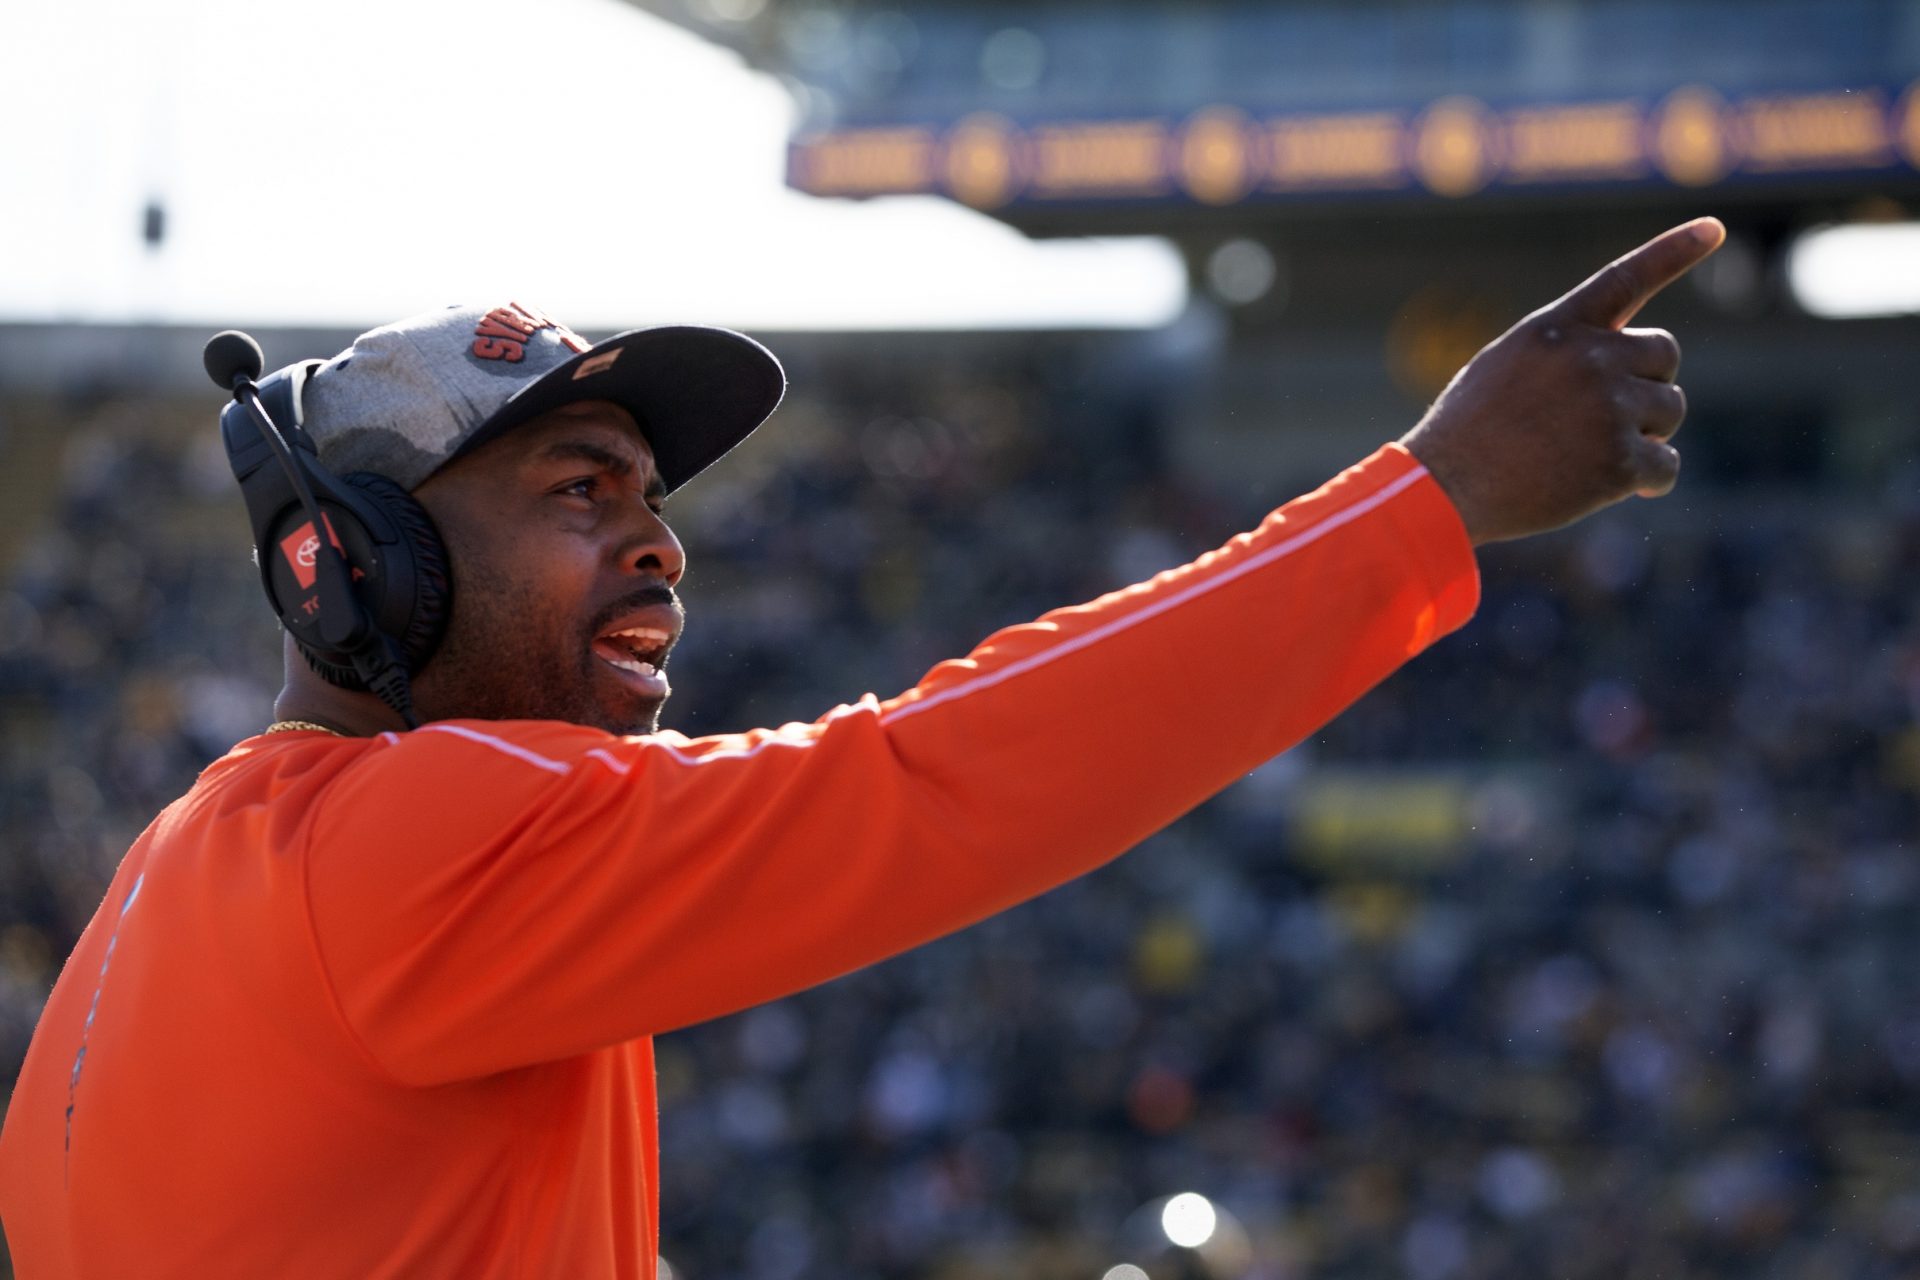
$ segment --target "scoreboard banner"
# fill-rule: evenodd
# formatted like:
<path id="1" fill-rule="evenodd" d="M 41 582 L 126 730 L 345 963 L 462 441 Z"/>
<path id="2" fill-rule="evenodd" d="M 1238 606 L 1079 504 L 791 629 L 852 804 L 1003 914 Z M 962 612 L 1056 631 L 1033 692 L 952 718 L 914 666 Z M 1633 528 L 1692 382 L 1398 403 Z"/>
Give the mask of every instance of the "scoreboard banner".
<path id="1" fill-rule="evenodd" d="M 1230 106 L 1211 106 L 1181 118 L 1022 121 L 982 112 L 948 124 L 851 128 L 801 135 L 790 145 L 788 183 L 809 194 L 846 197 L 938 192 L 984 210 L 1020 206 L 1162 202 L 1223 206 L 1255 201 L 1374 197 L 1460 199 L 1497 191 L 1605 189 L 1638 186 L 1693 189 L 1825 176 L 1852 180 L 1920 171 L 1920 82 L 1906 86 L 1855 86 L 1822 91 L 1728 96 L 1706 86 L 1684 86 L 1662 97 L 1497 105 L 1460 95 L 1405 109 L 1263 115 Z"/>

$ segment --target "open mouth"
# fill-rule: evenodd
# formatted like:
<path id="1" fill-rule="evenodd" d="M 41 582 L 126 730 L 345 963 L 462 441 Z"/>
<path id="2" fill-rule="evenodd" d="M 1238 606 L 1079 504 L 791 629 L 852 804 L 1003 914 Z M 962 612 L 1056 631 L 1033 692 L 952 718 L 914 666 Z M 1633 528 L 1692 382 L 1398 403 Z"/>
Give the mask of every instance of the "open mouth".
<path id="1" fill-rule="evenodd" d="M 660 627 L 640 625 L 604 633 L 595 639 L 592 646 L 595 655 L 616 669 L 646 678 L 658 678 L 673 640 L 672 632 Z"/>

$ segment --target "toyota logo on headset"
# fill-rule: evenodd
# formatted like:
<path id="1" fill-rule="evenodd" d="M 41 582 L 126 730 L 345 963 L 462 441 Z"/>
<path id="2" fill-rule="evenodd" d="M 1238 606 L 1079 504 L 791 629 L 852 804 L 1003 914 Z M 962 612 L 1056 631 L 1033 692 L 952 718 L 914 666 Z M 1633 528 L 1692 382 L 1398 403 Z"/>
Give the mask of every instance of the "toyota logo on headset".
<path id="1" fill-rule="evenodd" d="M 317 578 L 316 564 L 321 544 L 313 524 L 310 520 L 281 541 L 280 548 L 301 590 L 313 588 Z M 327 526 L 330 539 L 336 548 L 342 547 L 329 519 Z"/>

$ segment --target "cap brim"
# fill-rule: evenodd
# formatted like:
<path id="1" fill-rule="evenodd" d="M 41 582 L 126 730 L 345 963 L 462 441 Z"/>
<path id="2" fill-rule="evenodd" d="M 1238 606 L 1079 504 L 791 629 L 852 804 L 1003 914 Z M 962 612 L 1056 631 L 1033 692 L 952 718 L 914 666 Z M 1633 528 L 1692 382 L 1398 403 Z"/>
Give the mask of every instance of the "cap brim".
<path id="1" fill-rule="evenodd" d="M 449 457 L 449 462 L 539 415 L 569 403 L 587 399 L 612 401 L 633 415 L 654 456 L 656 469 L 671 493 L 749 436 L 777 407 L 785 392 L 785 374 L 774 355 L 755 340 L 731 330 L 701 326 L 665 326 L 626 331 L 591 347 L 519 390 Z"/>

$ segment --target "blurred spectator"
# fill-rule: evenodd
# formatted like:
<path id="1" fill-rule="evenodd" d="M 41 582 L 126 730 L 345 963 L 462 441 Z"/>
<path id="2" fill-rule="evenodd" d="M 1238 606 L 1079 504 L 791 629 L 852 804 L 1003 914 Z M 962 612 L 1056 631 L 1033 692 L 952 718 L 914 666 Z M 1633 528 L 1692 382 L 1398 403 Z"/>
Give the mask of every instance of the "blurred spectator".
<path id="1" fill-rule="evenodd" d="M 1489 552 L 1481 617 L 1321 734 L 1110 869 L 954 938 L 802 996 L 660 1041 L 665 1250 L 680 1280 L 1093 1279 L 1128 1260 L 1158 1276 L 1207 1273 L 1199 1254 L 1132 1257 L 1125 1223 L 1159 1196 L 1201 1191 L 1245 1226 L 1257 1280 L 1729 1277 L 1870 1280 L 1920 1277 L 1920 979 L 1909 956 L 1920 891 L 1913 846 L 1920 773 L 1920 511 L 1809 493 L 1759 509 L 1709 494 L 1613 512 L 1565 535 Z M 1061 389 L 1014 373 L 988 380 L 949 375 L 907 398 L 871 388 L 800 393 L 774 431 L 672 506 L 693 564 L 670 723 L 694 734 L 809 717 L 869 689 L 889 695 L 996 627 L 1171 566 L 1258 518 L 1157 470 L 1148 432 L 1093 448 L 1055 433 Z M 95 408 L 76 429 L 58 524 L 40 532 L 1 591 L 0 1061 L 11 1077 L 46 989 L 136 831 L 203 765 L 268 720 L 280 653 L 242 545 L 245 525 L 215 453 L 146 431 L 149 406 Z"/>

